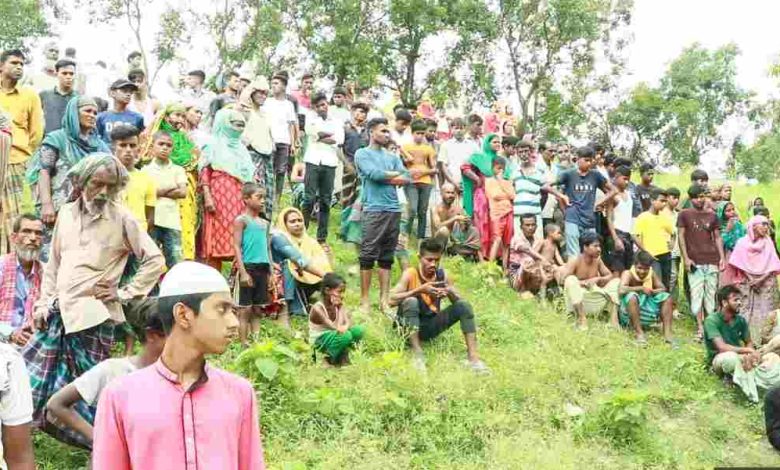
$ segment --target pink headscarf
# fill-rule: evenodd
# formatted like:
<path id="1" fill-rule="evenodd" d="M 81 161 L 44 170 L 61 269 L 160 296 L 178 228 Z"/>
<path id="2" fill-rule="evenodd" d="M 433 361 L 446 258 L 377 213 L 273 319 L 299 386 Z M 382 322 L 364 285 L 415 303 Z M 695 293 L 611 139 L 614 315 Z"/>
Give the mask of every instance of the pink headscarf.
<path id="1" fill-rule="evenodd" d="M 764 216 L 756 215 L 750 219 L 747 225 L 747 235 L 738 240 L 728 262 L 737 269 L 753 276 L 760 276 L 769 273 L 775 275 L 780 273 L 780 260 L 777 255 L 772 240 L 767 236 L 758 238 L 755 232 L 756 226 L 760 224 L 769 223 L 768 219 Z"/>

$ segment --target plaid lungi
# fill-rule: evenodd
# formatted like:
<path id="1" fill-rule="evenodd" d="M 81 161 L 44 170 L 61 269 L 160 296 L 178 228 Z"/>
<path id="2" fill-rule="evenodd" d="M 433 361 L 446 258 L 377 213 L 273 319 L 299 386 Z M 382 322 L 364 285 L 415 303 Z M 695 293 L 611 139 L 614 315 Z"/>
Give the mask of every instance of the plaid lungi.
<path id="1" fill-rule="evenodd" d="M 22 350 L 22 354 L 26 363 L 31 383 L 33 402 L 33 416 L 34 424 L 57 439 L 69 444 L 89 448 L 89 443 L 74 431 L 50 422 L 46 419 L 45 412 L 46 403 L 54 393 L 102 361 L 110 357 L 110 352 L 113 342 L 115 323 L 109 320 L 97 326 L 70 334 L 66 334 L 59 309 L 56 303 L 50 308 L 47 329 L 36 333 Z M 75 407 L 76 411 L 90 423 L 94 422 L 96 408 L 88 406 L 84 401 L 78 401 Z"/>
<path id="2" fill-rule="evenodd" d="M 13 248 L 10 237 L 14 220 L 22 211 L 26 166 L 25 162 L 24 163 L 8 164 L 4 188 L 0 200 L 0 255 L 13 252 Z"/>

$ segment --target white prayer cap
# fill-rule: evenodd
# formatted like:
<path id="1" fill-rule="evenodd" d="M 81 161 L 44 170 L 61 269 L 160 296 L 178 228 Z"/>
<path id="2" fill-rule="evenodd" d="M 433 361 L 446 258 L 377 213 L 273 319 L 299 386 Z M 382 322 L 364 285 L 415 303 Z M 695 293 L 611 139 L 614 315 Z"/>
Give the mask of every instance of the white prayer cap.
<path id="1" fill-rule="evenodd" d="M 184 261 L 175 265 L 168 271 L 160 284 L 159 297 L 164 297 L 196 294 L 224 292 L 230 292 L 229 286 L 226 280 L 219 271 L 207 265 L 191 261 Z"/>

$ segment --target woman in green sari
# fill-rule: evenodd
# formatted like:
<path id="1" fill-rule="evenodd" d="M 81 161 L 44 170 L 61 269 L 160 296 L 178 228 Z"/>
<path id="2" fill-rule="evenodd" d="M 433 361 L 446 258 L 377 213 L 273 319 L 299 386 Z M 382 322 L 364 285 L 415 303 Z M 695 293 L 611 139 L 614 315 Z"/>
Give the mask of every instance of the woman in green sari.
<path id="1" fill-rule="evenodd" d="M 730 258 L 732 252 L 738 240 L 745 236 L 747 232 L 744 226 L 740 220 L 734 204 L 729 201 L 721 201 L 717 203 L 716 212 L 720 225 L 720 230 L 723 243 L 723 248 L 726 261 Z M 736 271 L 728 264 L 726 270 L 721 273 L 720 284 L 724 285 L 735 284 Z"/>
<path id="2" fill-rule="evenodd" d="M 494 176 L 492 168 L 493 161 L 498 155 L 501 145 L 501 137 L 495 134 L 490 134 L 483 140 L 482 152 L 473 154 L 461 168 L 463 189 L 463 204 L 465 212 L 473 219 L 475 227 L 480 235 L 481 246 L 480 253 L 486 260 L 490 250 L 490 224 L 488 200 L 484 188 L 484 179 Z M 509 178 L 509 168 L 505 172 L 505 177 Z"/>

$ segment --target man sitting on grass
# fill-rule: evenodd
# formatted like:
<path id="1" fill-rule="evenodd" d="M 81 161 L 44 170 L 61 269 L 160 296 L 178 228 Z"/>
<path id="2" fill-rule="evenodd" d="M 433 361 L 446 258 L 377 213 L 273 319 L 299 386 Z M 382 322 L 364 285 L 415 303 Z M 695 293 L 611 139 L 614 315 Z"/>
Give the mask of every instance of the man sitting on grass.
<path id="1" fill-rule="evenodd" d="M 456 187 L 450 183 L 444 183 L 441 187 L 441 194 L 442 202 L 434 207 L 431 211 L 431 218 L 433 227 L 434 237 L 440 241 L 445 240 L 448 253 L 462 256 L 468 259 L 477 259 L 480 244 L 478 231 L 470 222 L 457 198 Z"/>
<path id="2" fill-rule="evenodd" d="M 652 266 L 656 260 L 646 251 L 639 251 L 636 256 L 633 266 L 622 273 L 620 281 L 620 290 L 621 298 L 619 316 L 620 324 L 625 327 L 631 324 L 635 331 L 637 345 L 646 347 L 647 343 L 643 328 L 656 322 L 661 318 L 664 338 L 667 343 L 672 343 L 671 333 L 672 311 L 671 297 L 657 273 Z"/>
<path id="3" fill-rule="evenodd" d="M 610 271 L 601 259 L 601 245 L 598 234 L 591 232 L 585 232 L 580 238 L 581 254 L 571 259 L 563 269 L 561 276 L 564 280 L 564 296 L 568 310 L 577 315 L 577 328 L 581 330 L 587 329 L 587 314 L 593 314 L 597 315 L 605 310 L 609 312 L 610 321 L 613 326 L 618 327 L 617 313 L 619 280 L 613 277 Z"/>
<path id="4" fill-rule="evenodd" d="M 456 323 L 460 323 L 461 330 L 464 334 L 467 351 L 467 365 L 477 372 L 485 373 L 490 370 L 479 358 L 477 348 L 475 315 L 469 303 L 462 299 L 454 288 L 452 280 L 446 276 L 444 270 L 438 266 L 445 248 L 436 239 L 426 239 L 420 243 L 418 267 L 411 267 L 404 271 L 399 281 L 390 294 L 390 306 L 398 306 L 397 322 L 409 330 L 409 342 L 414 354 L 413 366 L 422 371 L 426 369 L 422 346 L 422 341 L 433 339 L 448 329 Z M 441 309 L 441 301 L 445 297 L 452 303 L 449 307 Z"/>

